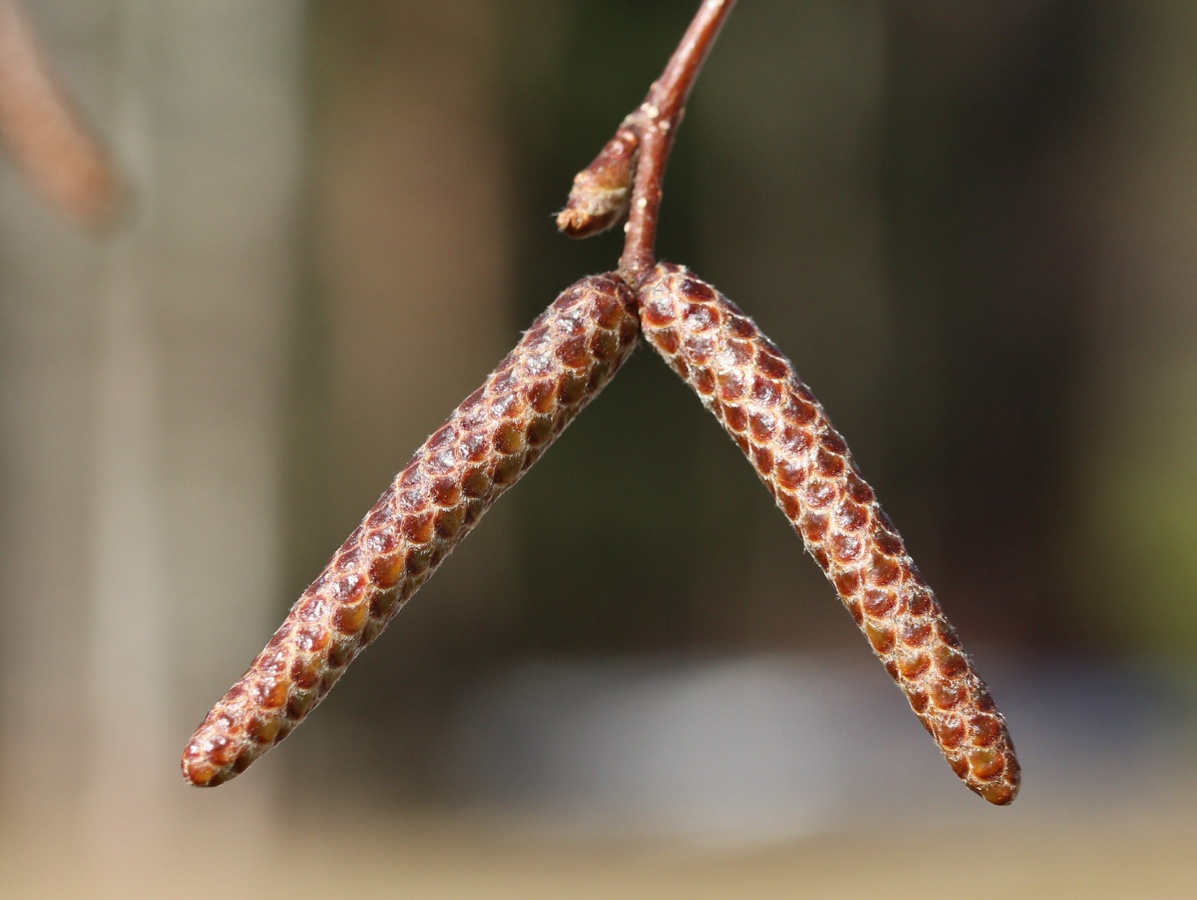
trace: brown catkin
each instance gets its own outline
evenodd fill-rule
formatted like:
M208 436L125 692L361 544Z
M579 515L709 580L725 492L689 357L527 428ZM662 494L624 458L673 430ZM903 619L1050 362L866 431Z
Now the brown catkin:
M681 266L661 263L644 275L637 288L643 336L700 396L741 449L836 589L843 602L955 772L969 788L995 805L1009 804L1017 794L1020 770L1005 722L897 532L858 471L846 445L809 389L800 381L791 363L732 302Z
M611 378L633 350L639 332L632 292L618 276L607 274L584 278L563 292L537 320L479 390L466 399L418 451L296 604L247 672L210 711L182 755L182 774L194 786L216 785L234 777L285 736L318 704L355 656L372 641L500 495L516 481Z

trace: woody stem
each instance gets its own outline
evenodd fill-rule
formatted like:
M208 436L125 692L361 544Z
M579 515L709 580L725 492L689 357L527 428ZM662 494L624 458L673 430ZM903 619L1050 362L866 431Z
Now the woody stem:
M645 100L626 122L640 138L639 158L634 178L624 249L620 261L620 271L626 276L637 277L654 265L654 252L664 176L676 129L684 115L685 105L698 74L727 16L737 0L704 0L660 78L651 87Z

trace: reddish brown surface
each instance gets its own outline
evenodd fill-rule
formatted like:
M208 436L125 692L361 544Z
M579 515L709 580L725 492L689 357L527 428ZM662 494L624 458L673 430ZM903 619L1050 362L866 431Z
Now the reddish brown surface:
M184 752L182 766L185 779L198 786L218 785L247 768L256 758L287 735L325 695L355 656L372 641L505 489L514 484L585 405L602 389L633 349L639 332L630 289L613 274L586 277L563 292L533 324L510 355L422 446L300 599L252 666L208 714Z
M735 305L683 267L660 263L643 278L638 291L644 337L699 395L747 457L828 578L956 774L976 793L999 806L1012 802L1019 788L1019 768L1005 723L931 591L910 558L901 539L857 469L845 443L786 358Z

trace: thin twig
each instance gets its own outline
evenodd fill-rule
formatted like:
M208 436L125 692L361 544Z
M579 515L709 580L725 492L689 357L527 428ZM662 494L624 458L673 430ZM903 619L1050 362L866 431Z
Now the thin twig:
M119 206L122 192L121 180L108 154L60 87L38 47L36 37L23 11L14 0L0 0L0 130L13 158L36 189L71 220L90 227L110 223Z
M651 87L645 101L624 123L637 133L640 139L639 159L634 178L624 250L620 260L620 272L633 279L654 265L655 243L664 176L676 129L682 119L691 90L727 16L735 6L735 0L705 0L660 77Z
M728 14L735 5L735 0L704 0L659 79L653 83L643 103L624 119L613 138L574 180L567 205L557 217L558 228L569 237L582 238L603 232L628 216L624 250L620 262L620 272L631 284L653 265L657 226L665 171L676 130L682 119L690 92Z

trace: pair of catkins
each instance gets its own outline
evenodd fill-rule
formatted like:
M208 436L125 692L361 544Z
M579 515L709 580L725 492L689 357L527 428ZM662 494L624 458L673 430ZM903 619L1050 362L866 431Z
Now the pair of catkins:
M195 786L217 785L235 776L282 739L320 702L356 655L373 640L503 492L510 488L613 377L642 337L695 392L743 452L954 770L969 788L993 804L1006 805L1017 795L1020 771L1005 723L937 601L822 407L780 350L728 299L683 266L666 263L627 264L628 252L619 270L583 278L561 293L481 386L463 402L416 453L298 601L246 673L210 711L183 753L182 773ZM641 152L651 152L649 134L664 113L651 99L629 118L592 164L579 175L558 226L574 236L588 236L622 221L635 197ZM657 136L681 121L681 102ZM661 171L658 166L653 187L658 201Z

